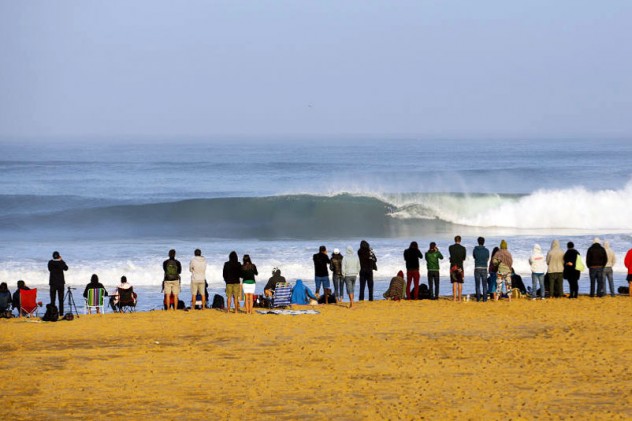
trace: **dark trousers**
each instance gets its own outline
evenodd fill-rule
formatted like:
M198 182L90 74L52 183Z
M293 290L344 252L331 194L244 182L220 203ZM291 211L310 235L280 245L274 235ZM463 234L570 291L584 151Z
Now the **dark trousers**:
M438 299L439 295L439 271L428 271L428 281L429 291L431 295L431 299ZM433 287L434 284L434 289Z
M570 292L569 298L578 298L578 288L579 290L578 281L579 277L575 277L575 278L568 279L569 286Z
M373 281L373 269L361 269L359 275L360 285L360 289L359 300L362 301L364 300L364 294L365 286L369 285L368 286L369 297L369 301L373 301L374 282Z
M54 305L55 303L55 296L57 295L59 303L58 310L59 310L59 314L60 316L64 315L64 302L63 304L64 296L64 287L63 285L59 286L52 286L51 284L50 289L50 303Z
M488 272L486 268L475 268L474 274L475 280L475 286L477 301L480 301L481 297L484 302L487 301L488 295L488 291L487 280ZM481 294L481 285L482 287L482 297Z
M549 289L551 297L563 297L563 275L560 271L560 273L548 273L549 279Z
M406 295L407 299L411 299L418 300L418 296L420 276L419 270L412 269L407 271L407 278ZM411 297L411 284L415 285L414 286L413 291Z
M595 296L595 281L597 284L597 297L603 297L604 293L604 279L603 272L604 272L603 268L589 268L590 286L590 296L593 297Z

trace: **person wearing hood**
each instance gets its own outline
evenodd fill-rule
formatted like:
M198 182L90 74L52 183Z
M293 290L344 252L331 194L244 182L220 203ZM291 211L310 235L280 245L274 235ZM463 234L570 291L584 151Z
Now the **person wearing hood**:
M604 269L604 287L603 294L606 294L606 284L605 280L607 280L608 285L610 292L611 297L615 296L614 282L613 275L613 267L616 262L616 256L610 245L609 241L605 241L604 245L607 255L607 261L606 265Z
M419 273L420 264L419 260L423 258L423 255L419 249L417 241L411 241L409 248L404 251L403 255L406 265L406 297L409 301L411 299L418 300L419 296L419 292L420 272ZM411 285L413 285L413 290L411 296Z
M202 308L203 310L206 306L205 287L207 263L206 259L203 257L200 249L196 249L194 252L194 256L190 262L189 267L191 274L191 292L192 296L191 309L195 308L196 299L198 294L200 294L202 298Z
M337 301L337 302L341 302L344 295L344 278L342 268L343 257L338 248L335 248L330 259L330 268L332 273L332 277L334 286L334 295Z
M310 299L317 300L316 296L314 294L308 287L304 285L302 279L297 279L296 283L292 289L291 304L304 305L309 305Z
M353 247L349 245L346 249L346 253L342 262L342 268L344 279L345 285L350 302L349 308L353 308L353 304L355 283L358 275L360 271L360 264L359 259L354 251Z
M400 270L396 276L392 278L390 282L389 287L385 293L384 291L383 297L387 300L393 300L397 301L402 300L406 297L405 292L405 283L403 271Z
M533 248L532 253L529 259L532 275L532 289L531 296L534 301L537 297L537 286L539 283L540 289L540 299L545 300L545 293L546 289L544 283L545 272L547 268L546 259L542 252L540 244L535 244Z
M275 290L278 283L286 283L285 277L281 276L281 270L275 267L272 271L272 277L270 277L264 289L264 295L270 299L273 295Z
M577 260L579 256L579 252L574 249L574 242L567 242L567 250L564 255L564 263L563 278L568 280L570 293L569 296L570 299L574 299L578 298L578 281L580 277L581 273L577 268Z
M229 255L229 260L223 264L223 276L226 286L226 292L227 300L226 312L230 312L231 304L231 300L233 301L235 313L238 313L240 308L239 301L242 292L241 289L240 279L241 273L241 263L239 262L237 253L233 250Z
M91 277L90 283L87 284L84 290L83 295L84 298L88 298L88 291L91 289L103 289L104 291L104 296L108 296L108 293L104 286L99 282L99 277L95 274L94 273ZM100 312L99 308L97 306L96 311L98 315ZM91 310L88 306L88 312L90 313Z
M64 315L64 295L65 277L64 272L68 270L68 266L64 261L58 251L54 251L52 255L53 259L48 262L48 269L50 274L49 278L50 294L50 304L55 304L55 296L57 296L59 304L59 315Z
M563 281L564 259L564 252L560 247L559 240L556 239L551 242L551 247L546 256L547 268L547 272L549 279L549 290L550 296L558 298L563 296Z
M373 301L374 284L373 275L373 271L377 269L377 259L368 242L362 239L358 252L357 252L360 263L360 289L359 300L364 301L364 295L365 287L368 286L369 301Z
M511 302L511 294L512 284L511 280L513 261L512 255L508 250L508 246L506 241L502 240L500 244L500 249L494 256L494 262L498 268L497 279L497 291L495 299L497 302L502 292L503 283L505 285L505 289L509 302Z
M592 244L587 251L586 258L586 265L589 269L590 285L590 296L595 297L595 283L596 285L596 291L597 297L603 297L605 288L603 272L608 260L608 257L605 249L601 246L599 238L595 238Z

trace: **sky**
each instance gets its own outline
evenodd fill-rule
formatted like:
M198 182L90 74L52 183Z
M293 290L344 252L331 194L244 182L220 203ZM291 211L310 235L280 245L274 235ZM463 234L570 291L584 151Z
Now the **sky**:
M545 138L599 137L632 138L632 0L400 0L294 0L165 1L161 0L34 0L24 1L0 0L0 139L15 141L25 138L46 139L64 137L134 137L311 136L395 136L429 138Z

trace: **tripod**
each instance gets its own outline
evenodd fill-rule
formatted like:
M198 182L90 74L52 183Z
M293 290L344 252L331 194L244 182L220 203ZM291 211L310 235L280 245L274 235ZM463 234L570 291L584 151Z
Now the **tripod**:
M79 314L76 305L72 292L73 289L76 289L69 286L68 285L67 290L67 291L64 298L64 302L67 302L69 306L71 315L73 313L73 309L74 307L74 312L77 318L79 318Z

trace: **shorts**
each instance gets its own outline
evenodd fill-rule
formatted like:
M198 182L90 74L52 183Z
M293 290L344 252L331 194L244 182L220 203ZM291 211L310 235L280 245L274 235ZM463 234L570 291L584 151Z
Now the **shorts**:
M205 294L205 290L204 292L205 286L205 284L196 282L197 283L191 283L191 294L194 296L198 294L202 295L203 297Z
M237 283L238 284L226 284L226 294L228 301L232 297L234 297L235 301L238 301L240 297L241 293L241 285Z
M355 283L357 277L355 276L345 276L344 278L344 282L346 287L347 293L347 295L354 294Z
M180 281L178 280L175 280L171 281L164 281L164 294L167 295L173 294L175 295L179 295L180 291Z
M256 289L256 284L254 283L251 284L247 283L243 283L242 285L244 294L254 294Z
M316 276L315 278L315 282L316 292L320 291L320 286L322 285L324 289L330 289L330 283L329 276L325 276L321 277Z

